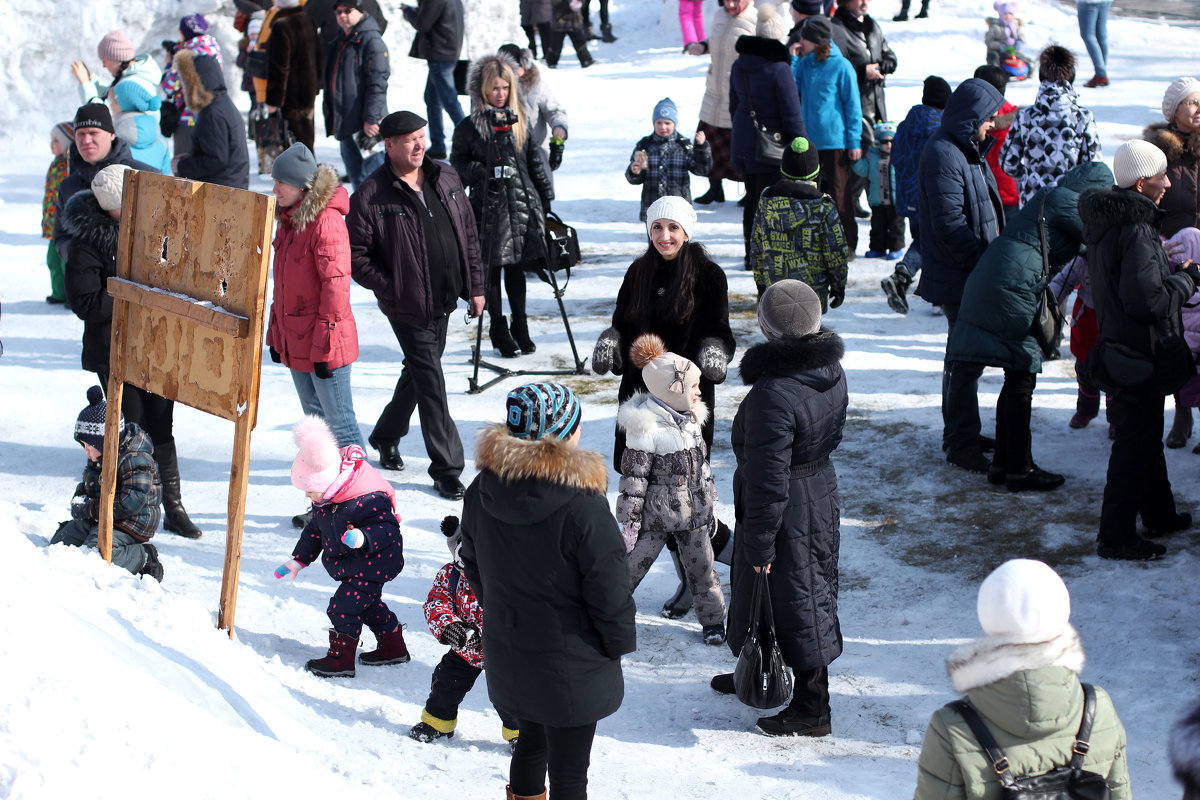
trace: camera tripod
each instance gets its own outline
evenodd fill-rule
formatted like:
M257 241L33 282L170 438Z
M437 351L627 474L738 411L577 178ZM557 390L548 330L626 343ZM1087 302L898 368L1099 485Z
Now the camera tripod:
M537 275L552 288L572 352L574 368L554 370L546 369L511 369L482 359L482 334L484 314L478 316L475 345L472 352L473 372L469 380L468 394L477 394L508 378L532 375L546 376L559 375L584 375L586 360L579 357L563 299L567 283L559 286L551 261L553 257L543 231L542 241L546 252L546 263L537 267ZM516 152L511 130L512 121L507 110L493 110L492 115L493 133L488 144L487 170L489 170L480 204L482 215L480 230L485 292L489 294L492 280L499 280L498 266L491 264L497 214L488 211L487 198L507 193L506 181L520 179L518 175L507 174L512 167L504 164L504 152L507 146ZM480 384L479 376L481 366L498 374L490 380Z

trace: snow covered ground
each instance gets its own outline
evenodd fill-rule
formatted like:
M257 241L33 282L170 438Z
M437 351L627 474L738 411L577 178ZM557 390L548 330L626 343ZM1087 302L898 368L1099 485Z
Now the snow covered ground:
M167 574L161 585L107 566L95 553L46 545L66 510L84 458L71 430L94 376L79 370L80 320L42 301L48 290L39 220L49 124L72 115L76 98L65 65L119 23L138 29L134 41L157 42L183 11L174 3L129 0L118 17L116 3L8 4L0 19L19 44L4 57L5 168L0 179L0 486L0 615L0 798L323 797L502 797L509 757L482 682L467 698L452 742L421 746L404 735L420 715L432 669L445 650L426 631L419 605L447 554L436 524L457 506L433 495L418 434L401 444L408 470L393 474L409 563L385 595L408 628L411 664L360 670L353 680L323 680L303 671L304 661L323 653L331 580L315 567L290 585L271 576L296 542L289 520L304 504L288 477L299 405L286 370L264 364L258 427L254 433L235 635L215 629L233 426L180 406L175 415L185 503L207 533L198 541L156 536ZM1069 358L1049 364L1035 392L1034 447L1039 464L1069 476L1065 488L1045 496L1011 495L944 463L940 450L939 390L945 324L917 299L907 318L890 313L877 286L892 265L860 258L852 265L847 302L827 318L846 340L851 406L843 445L835 455L843 496L841 617L847 650L831 667L834 736L820 740L774 740L751 732L757 712L710 692L708 678L733 666L727 649L703 646L694 618L667 622L656 611L676 583L664 558L639 588L639 651L625 658L626 703L600 725L590 774L593 797L901 798L911 795L921 738L929 713L952 698L942 661L953 647L978 633L973 604L978 581L1010 556L1042 557L1066 578L1089 659L1084 677L1109 689L1128 730L1130 770L1138 798L1177 796L1165 759L1168 726L1197 695L1195 534L1174 537L1167 559L1146 565L1100 562L1093 549L1109 443L1102 424L1067 430L1076 391ZM587 261L574 272L566 299L576 340L584 355L604 327L624 268L645 245L635 189L619 175L635 140L650 130L650 108L664 94L676 99L689 134L699 109L707 60L681 56L674 3L628 2L612 7L618 44L593 47L600 64L584 72L568 57L547 78L571 112L571 135L554 209L579 228ZM1099 119L1106 156L1157 118L1163 87L1197 63L1195 30L1146 20L1113 19L1111 88L1080 91ZM900 70L887 81L890 115L901 120L930 72L958 82L982 62L985 1L943 0L928 20L891 24L898 3L878 1L872 6L899 58ZM352 378L360 422L368 432L399 372L399 349L369 293L356 287L352 297L363 349ZM753 283L741 268L740 210L731 203L701 210L698 236L727 269L739 351L761 339L753 320ZM479 395L466 394L473 329L455 317L445 359L452 411L468 448L480 426L500 418L510 380ZM530 289L537 354L514 363L523 368L562 368L572 357L550 291L535 281ZM1077 51L1081 84L1091 74L1070 9L1042 0L1023 3L1030 52L1055 39ZM617 381L590 375L565 379L585 396L584 446L610 453ZM396 13L388 36L394 63L390 106L422 111L423 66L406 59L409 33ZM745 388L733 378L718 390L717 441L712 458L726 519L731 519L729 427ZM478 5L472 53L514 31L514 3ZM1167 453L1177 494L1192 511L1198 458L1187 449ZM1003 377L989 369L979 387L986 427ZM1031 102L1037 86L1018 83L1007 94L1018 105ZM319 160L339 163L335 142L321 140Z

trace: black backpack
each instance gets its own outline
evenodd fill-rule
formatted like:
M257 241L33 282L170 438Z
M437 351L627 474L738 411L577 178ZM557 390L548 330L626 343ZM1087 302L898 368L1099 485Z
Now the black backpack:
M977 712L965 698L946 704L962 716L987 754L1000 781L1003 800L1111 800L1110 790L1103 776L1082 769L1094 720L1096 703L1095 690L1091 684L1082 683L1085 701L1081 723L1073 749L1073 756L1068 765L1057 767L1044 774L1016 777L1011 774L1009 762Z

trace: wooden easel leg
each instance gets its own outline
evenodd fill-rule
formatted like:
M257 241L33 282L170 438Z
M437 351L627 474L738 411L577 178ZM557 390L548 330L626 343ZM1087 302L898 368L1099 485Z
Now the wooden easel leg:
M218 616L218 627L227 630L232 639L239 577L244 516L248 483L251 435L253 422L250 414L243 414L236 422L235 437L230 476L228 506L228 526L220 606Z
M107 407L105 425L104 451L102 456L100 500L97 547L106 561L111 564L112 551L113 512L115 499L121 428L120 423L123 392L124 359L118 353L116 341L124 328L124 303L118 303L114 313L112 336L114 342L106 395Z

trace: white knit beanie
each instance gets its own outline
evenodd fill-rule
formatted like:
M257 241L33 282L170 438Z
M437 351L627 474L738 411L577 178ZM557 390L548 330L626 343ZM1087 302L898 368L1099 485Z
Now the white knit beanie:
M111 211L121 208L123 187L124 173L131 169L127 165L119 164L112 164L99 171L92 180L91 188L102 210Z
M661 219L666 219L674 221L682 227L688 239L692 238L697 219L696 212L690 203L681 197L668 195L659 198L647 209L646 218L646 228L648 236L651 235L651 227L654 221Z
M1167 160L1165 154L1155 145L1142 140L1130 140L1120 146L1114 156L1113 169L1116 185L1122 188L1130 188L1141 178L1148 178L1158 175L1167 169Z
M1162 111L1167 122L1172 122L1179 105L1191 94L1200 92L1200 81L1192 77L1180 77L1173 81L1165 91L1162 103Z
M758 6L758 13L755 36L765 38L774 39L783 43L788 39L789 26L778 12L776 6L770 3L764 3Z
M1065 584L1055 571L1043 562L1027 559L1015 559L1006 562L991 573L984 581L979 590L977 602L977 614L981 625L986 634L1015 642L1043 642L1070 631L1070 596Z

